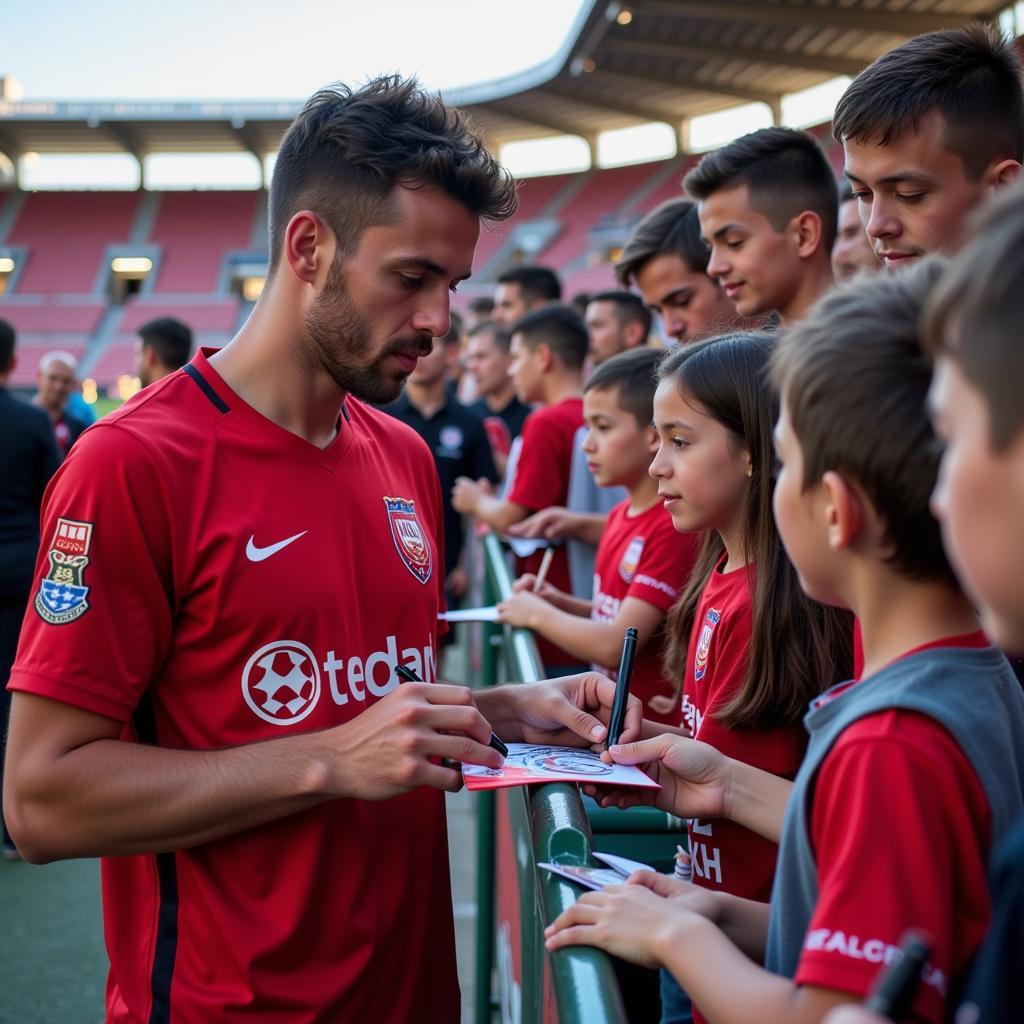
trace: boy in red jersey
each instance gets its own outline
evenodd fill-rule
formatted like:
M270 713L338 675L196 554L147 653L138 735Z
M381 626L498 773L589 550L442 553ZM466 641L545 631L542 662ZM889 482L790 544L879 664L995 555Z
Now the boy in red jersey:
M435 684L436 634L444 584L440 492L430 452L413 431L370 406L393 400L420 357L447 331L451 289L470 272L481 217L506 217L514 207L513 185L451 107L397 76L321 91L307 104L283 139L270 192L271 265L266 288L247 324L224 350L203 353L87 432L47 492L35 588L10 683L13 695L4 802L11 832L27 860L103 855L103 892L108 952L107 1021L115 1022L459 1021L443 793L461 786L459 773L440 758L498 764L488 742L492 726L507 739L592 735L612 685L593 676L541 686L527 701L512 686L474 699L468 689ZM426 682L399 686L399 663Z
M667 965L713 1021L820 1021L832 1006L861 999L909 926L924 928L935 941L912 1012L918 1020L943 1021L991 916L984 869L989 851L1024 809L1024 699L1005 659L979 631L974 610L955 582L928 506L939 457L924 409L931 373L919 350L917 321L940 267L932 263L890 280L856 281L831 295L782 341L775 374L784 398L776 440L782 466L774 499L778 526L808 595L854 610L864 627L864 677L835 687L813 703L805 721L810 734L808 754L793 785L722 757L700 743L654 739L610 752L615 760L648 762L664 787L656 800L680 813L724 814L768 836L782 834L771 907L664 883L649 875L568 913L554 926L551 947L583 942Z
M631 690L643 703L645 717L678 725L680 718L677 702L670 701L675 688L663 669L663 621L693 567L699 535L677 533L657 494L657 484L647 472L658 441L651 425L656 366L662 353L643 347L614 356L601 364L588 379L584 396L584 411L588 430L583 449L595 479L600 486L625 486L630 496L611 510L597 550L593 601L584 601L547 583L534 595L535 575L529 574L516 581L514 595L500 606L501 621L531 629L581 659L593 661L614 677L626 627L637 626L639 637ZM651 707L651 701L659 695L677 706Z
M980 23L918 36L884 54L856 77L837 105L831 130L845 150L845 171L869 239L886 268L895 269L927 253L955 251L962 243L969 215L996 190L1017 178L1024 158L1024 101L1020 62L1012 42L1002 38L997 25Z
M526 315L513 329L511 346L512 362L510 372L521 402L539 405L524 423L520 453L506 498L497 498L483 482L460 478L452 491L453 505L461 513L473 515L502 534L508 527L549 506L566 506L575 434L583 422L582 371L590 341L582 318L568 306L548 305ZM572 590L567 553L563 546L555 551L548 577L556 588L566 593ZM542 639L539 647L542 660L549 669L578 663L579 659ZM519 573L537 572L542 556L540 552L518 562Z

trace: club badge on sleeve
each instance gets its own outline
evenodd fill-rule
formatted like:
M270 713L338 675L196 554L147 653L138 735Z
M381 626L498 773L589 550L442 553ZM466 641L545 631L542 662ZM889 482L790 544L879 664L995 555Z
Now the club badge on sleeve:
M94 524L59 517L48 554L49 568L36 595L34 605L37 612L44 621L56 625L66 624L78 618L89 609L87 598L90 588L84 584L84 573L90 561L88 556Z
M383 497L388 516L392 537L396 548L405 565L418 581L425 585L432 574L432 554L430 545L422 530L416 514L414 499Z

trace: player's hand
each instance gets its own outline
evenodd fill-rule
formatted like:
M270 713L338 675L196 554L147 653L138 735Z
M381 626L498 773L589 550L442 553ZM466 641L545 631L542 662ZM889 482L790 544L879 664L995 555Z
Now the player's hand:
M562 540L567 537L576 516L563 507L551 506L532 515L508 528L507 533L513 536L531 538L545 538L551 540Z
M536 630L544 615L549 611L551 606L541 595L525 590L521 590L514 593L507 599L498 603L498 622L513 626Z
M456 480L451 493L451 500L453 508L461 514L474 514L482 497L493 494L493 489L490 484L485 478L475 481L467 477L461 476Z
M461 771L437 763L441 758L498 768L504 760L490 745L491 726L474 705L472 692L466 687L441 684L404 683L351 721L323 733L333 777L332 789L340 796L371 800L387 799L424 785L455 793L462 785Z
M623 959L651 968L659 967L658 944L664 929L673 927L680 912L673 900L666 899L649 888L638 885L618 885L587 893L560 915L545 931L545 947L550 952L570 946L595 946Z
M641 796L633 789L603 789L585 786L585 791L603 807L613 806L622 808L641 803L652 804L669 813L686 818L720 817L725 815L730 760L711 745L682 737L666 734L642 741L617 745L607 752L606 759L623 765L638 765L661 786L661 790L651 790Z
M536 574L528 573L517 578L513 583L512 587L513 593L524 592L535 593L534 588L536 584ZM555 603L555 598L564 595L562 591L545 580L536 594L547 602Z
M586 672L579 675L502 688L512 701L523 739L527 742L603 749L616 686L610 679L596 672ZM628 699L622 738L627 742L640 736L642 713L641 701L631 695Z

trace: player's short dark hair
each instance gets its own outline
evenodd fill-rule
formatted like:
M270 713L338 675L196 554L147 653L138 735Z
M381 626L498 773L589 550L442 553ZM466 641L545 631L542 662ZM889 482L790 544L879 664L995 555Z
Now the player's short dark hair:
M548 267L536 265L524 265L511 268L500 275L496 282L500 284L514 284L518 286L524 300L528 303L547 301L558 302L562 296L562 288L560 280L555 271Z
M1011 43L1002 38L996 25L975 23L959 29L939 31L917 36L878 58L856 77L837 104L832 123L833 136L841 143L849 140L886 146L907 130L916 131L925 116L937 111L945 123L943 147L962 158L968 180L977 180L995 159L1024 159L1024 95L1022 91L1020 62Z
M488 316L493 313L494 307L494 300L492 296L484 295L480 295L470 300L468 308L470 312L479 316Z
M932 256L900 274L851 280L821 298L805 319L782 334L773 362L773 375L803 453L803 488L813 486L832 470L862 490L885 524L884 541L889 550L887 560L893 569L909 579L955 581L929 501L937 479L940 455L925 404L932 370L921 346L919 324L925 300L945 267L945 260Z
M16 333L13 327L8 321L0 319L0 373L5 373L10 370L13 362L16 342Z
M605 360L593 370L585 385L585 391L617 390L616 400L619 407L634 417L640 429L650 426L653 420L653 400L657 385L657 369L665 351L643 346L622 352Z
M485 334L492 338L495 345L507 354L510 350L511 336L507 329L494 321L487 320L474 325L467 334L470 340L480 334Z
M161 363L169 369L175 370L185 365L191 358L193 342L193 335L191 329L179 320L171 317L162 317L151 320L137 330L143 346L152 349Z
M624 326L628 323L635 322L640 324L645 336L649 333L652 321L651 313L639 295L633 292L620 290L602 292L594 295L590 298L589 303L606 302L613 304L620 325Z
M546 344L559 361L568 369L576 370L581 369L588 354L589 338L584 322L576 311L567 305L551 304L530 312L516 323L511 332L512 336L518 336L524 345L535 350L540 344Z
M679 198L665 201L644 217L633 229L614 268L617 280L624 287L629 287L637 275L648 262L664 254L677 255L693 273L705 273L711 252L701 236L696 204L690 200Z
M421 88L417 81L392 74L378 77L356 89L339 84L320 90L308 101L285 134L274 167L269 197L270 267L273 272L279 258L287 223L298 210L309 209L322 216L334 233L343 256L353 252L364 229L388 219L394 187L433 185L474 213L491 220L504 220L514 212L517 200L513 178L493 158L469 126L463 113Z
M750 133L705 156L684 179L685 189L696 199L703 200L724 189L747 185L751 207L764 215L776 231L781 231L794 217L807 210L815 213L821 218L824 252L829 252L835 240L838 212L838 200L836 178L819 144L807 133L784 127L772 127Z
M1019 332L1024 312L1024 190L1018 185L982 209L972 241L959 253L931 295L923 316L922 334L926 349L933 355L941 354L953 360L969 381L981 392L989 413L991 445L996 452L1005 451L1024 428L1024 407L1020 394L1024 373L1024 349Z

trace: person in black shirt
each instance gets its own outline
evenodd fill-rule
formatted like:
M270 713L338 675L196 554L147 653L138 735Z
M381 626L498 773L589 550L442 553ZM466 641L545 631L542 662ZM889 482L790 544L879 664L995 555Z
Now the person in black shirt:
M15 332L7 322L0 320L0 435L3 439L0 449L0 609L0 745L6 737L10 695L6 687L14 657L21 623L29 598L39 544L39 512L44 489L61 461L50 420L44 411L17 399L8 390L7 383L15 365ZM4 825L3 846L5 857L15 857L16 851Z
M421 358L407 381L404 393L384 410L412 427L429 446L437 466L443 500L446 586L448 604L453 607L466 592L468 581L460 563L464 539L463 517L451 506L451 492L457 478L461 476L496 484L498 477L486 431L480 418L451 394L446 382L445 361L446 346L443 339L435 338L431 354Z
M467 372L475 378L480 398L468 407L484 421L494 454L495 462L502 477L511 444L520 434L531 407L519 400L509 374L510 356L510 335L504 328L492 321L484 321L470 330L466 353Z
M53 351L43 356L39 364L38 379L38 391L33 402L48 415L61 459L65 457L73 444L89 424L66 411L66 405L76 383L77 361L69 352Z

